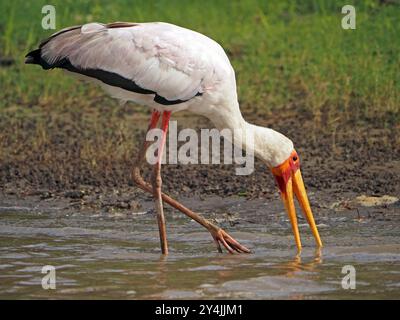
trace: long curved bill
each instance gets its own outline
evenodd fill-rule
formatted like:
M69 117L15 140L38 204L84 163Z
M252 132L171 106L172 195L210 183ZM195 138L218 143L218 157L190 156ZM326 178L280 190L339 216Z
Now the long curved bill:
M281 191L281 196L290 220L296 243L299 253L302 248L298 226L295 208L294 203L294 195L296 195L301 208L311 229L316 242L319 247L322 247L322 242L319 235L311 209L305 188L300 169L297 169L288 180L286 184L285 189Z

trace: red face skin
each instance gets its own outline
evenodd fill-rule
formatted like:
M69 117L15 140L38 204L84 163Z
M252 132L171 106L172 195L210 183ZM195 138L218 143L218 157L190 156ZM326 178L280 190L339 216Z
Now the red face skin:
M288 181L292 176L300 167L300 161L297 153L295 150L291 153L290 157L281 164L271 169L281 193L285 193L286 187L286 185Z

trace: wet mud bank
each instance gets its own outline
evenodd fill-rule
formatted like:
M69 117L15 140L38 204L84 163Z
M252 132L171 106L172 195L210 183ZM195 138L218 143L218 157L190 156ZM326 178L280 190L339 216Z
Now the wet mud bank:
M26 119L20 122L2 117L0 124L4 130L0 161L0 192L12 195L38 194L42 197L60 196L77 199L85 196L136 193L130 174L139 145L143 139L148 119L148 113L132 114L130 107L111 113L109 108L96 118L96 127L84 121L87 117L84 111L70 110L67 116L59 117L49 114L46 119ZM309 113L283 111L275 114L264 113L244 115L248 121L275 129L291 138L299 154L303 176L308 189L338 194L349 192L370 195L400 195L400 136L399 127L395 125L387 126L372 122L359 123L347 122L332 124L327 120L316 121ZM268 168L256 159L253 173L246 176L236 176L236 165L204 165L200 164L184 165L164 165L162 170L164 190L173 196L242 196L248 199L271 197L276 188ZM178 130L186 128L214 128L207 119L179 112L172 120L177 120ZM149 178L148 166L145 170L145 176ZM108 115L112 120L106 122Z

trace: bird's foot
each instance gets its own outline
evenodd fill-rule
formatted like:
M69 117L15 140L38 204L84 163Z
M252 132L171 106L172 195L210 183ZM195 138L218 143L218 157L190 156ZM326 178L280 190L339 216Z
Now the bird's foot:
M238 253L248 253L252 252L249 249L242 245L222 229L212 224L210 224L208 228L208 229L212 236L219 252L222 253L222 250L221 243L229 253L233 254L237 252Z

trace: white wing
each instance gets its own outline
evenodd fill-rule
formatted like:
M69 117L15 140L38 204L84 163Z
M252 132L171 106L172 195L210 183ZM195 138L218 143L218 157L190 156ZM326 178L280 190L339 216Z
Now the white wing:
M42 59L51 67L62 67L62 62L68 61L76 70L99 70L118 75L133 82L142 89L153 93L169 101L186 101L203 92L208 88L217 67L225 66L226 71L230 72L230 63L223 50L216 42L196 32L173 25L164 23L149 23L139 24L117 23L107 25L92 23L79 27L74 27L62 30L45 41L40 47Z

